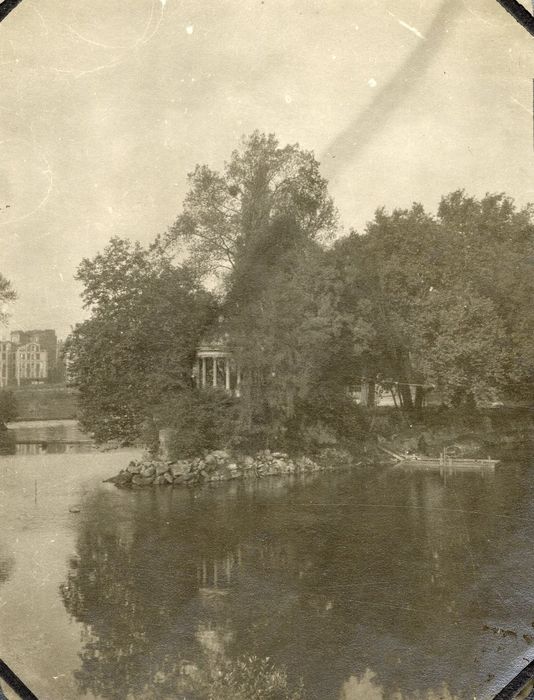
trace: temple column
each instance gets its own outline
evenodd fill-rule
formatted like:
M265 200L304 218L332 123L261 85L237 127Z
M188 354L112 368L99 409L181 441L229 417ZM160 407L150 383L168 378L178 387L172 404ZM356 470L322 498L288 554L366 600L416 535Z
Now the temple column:
M204 388L206 387L207 379L207 378L206 358L202 356L201 360L202 372L201 387Z
M225 360L225 385L226 391L230 391L231 386L230 385L230 363L228 357L226 357Z
M217 386L217 358L213 356L213 387L216 388Z
M236 386L235 393L238 398L240 395L241 377L241 373L239 365L236 365Z

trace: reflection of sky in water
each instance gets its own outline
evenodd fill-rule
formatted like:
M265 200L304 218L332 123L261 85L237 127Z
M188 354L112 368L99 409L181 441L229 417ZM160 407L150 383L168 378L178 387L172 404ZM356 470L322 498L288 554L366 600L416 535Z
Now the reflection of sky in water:
M451 694L446 684L442 684L439 688L433 689L429 689L421 693L407 695L399 691L394 691L393 694L388 694L377 678L377 674L367 668L364 673L359 676L352 676L343 684L340 696L340 700L459 700L458 696Z
M286 668L291 681L303 676L308 700L488 698L533 651L523 635L532 634L534 595L529 581L533 563L532 479L526 466L507 465L492 472L446 474L383 470L231 484L195 491L167 488L123 492L100 482L127 462L127 455L95 453L6 457L0 464L2 484L0 503L6 525L0 540L0 563L11 556L15 564L0 589L0 646L9 650L13 667L45 697L147 698L172 696L184 668L203 668L215 658L233 659L252 654ZM516 636L497 634L483 625L514 631ZM68 513L72 505L79 506L79 514Z

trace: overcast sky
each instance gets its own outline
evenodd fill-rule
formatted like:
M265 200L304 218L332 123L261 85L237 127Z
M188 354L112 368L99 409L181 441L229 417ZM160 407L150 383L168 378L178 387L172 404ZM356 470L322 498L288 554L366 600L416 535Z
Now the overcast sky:
M362 228L378 206L403 207L418 200L434 211L441 195L460 187L476 195L505 190L521 204L534 200L532 93L534 40L493 0L193 0L24 0L0 25L0 208L1 272L11 280L20 297L12 307L11 327L54 327L63 337L72 325L83 317L74 272L81 258L101 250L113 234L147 242L170 226L182 206L187 174L199 162L219 168L243 135L255 129L276 133L282 142L297 142L316 153L340 212L343 228Z

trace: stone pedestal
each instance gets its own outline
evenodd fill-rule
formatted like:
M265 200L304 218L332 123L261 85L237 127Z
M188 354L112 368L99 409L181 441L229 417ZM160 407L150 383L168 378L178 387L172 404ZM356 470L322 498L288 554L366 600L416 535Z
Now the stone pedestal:
M174 439L177 434L177 430L170 428L164 428L159 430L159 456L162 460L166 461L170 461L172 458L171 452L172 446Z

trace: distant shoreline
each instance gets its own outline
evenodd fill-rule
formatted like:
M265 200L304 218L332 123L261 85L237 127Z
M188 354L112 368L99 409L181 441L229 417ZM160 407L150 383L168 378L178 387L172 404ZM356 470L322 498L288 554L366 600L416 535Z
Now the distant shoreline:
M56 418L52 419L42 418L25 418L13 421L10 421L6 423L7 428L9 429L25 427L25 423L32 427L38 427L39 422L40 423L47 426L71 424L76 425L78 421L70 416L63 418Z

